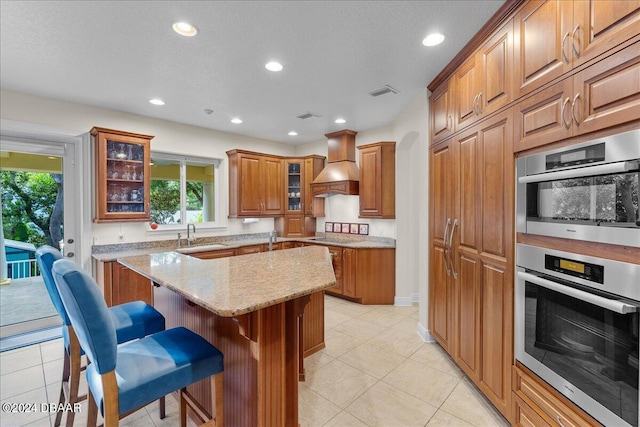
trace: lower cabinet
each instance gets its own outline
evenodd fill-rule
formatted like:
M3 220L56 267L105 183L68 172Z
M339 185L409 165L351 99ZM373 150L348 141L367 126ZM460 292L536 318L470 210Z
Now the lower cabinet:
M201 259L215 259L236 256L236 249L230 249L228 250L220 250L194 253L188 255Z
M599 423L570 402L551 387L525 368L519 365L513 367L512 376L514 400L513 405L513 413L516 426L551 426L578 427L599 426Z
M395 248L346 248L334 246L328 246L332 259L336 281L335 286L325 290L326 294L346 298L362 304L393 304L395 295Z
M99 263L98 268L97 281L103 287L105 300L108 306L113 306L132 301L142 300L153 306L153 298L152 285L150 280L146 278L115 261L109 262Z

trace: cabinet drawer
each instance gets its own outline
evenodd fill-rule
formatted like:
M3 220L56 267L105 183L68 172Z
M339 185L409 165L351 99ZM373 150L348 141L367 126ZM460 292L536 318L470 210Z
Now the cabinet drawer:
M549 427L550 425L546 422L528 405L520 398L514 394L513 401L513 414L516 427Z
M190 256L201 259L214 259L235 256L235 249L229 250L220 250L214 251L204 252L189 254Z
M600 425L594 420L584 418L556 397L548 388L544 386L526 372L514 366L513 371L513 388L517 397L530 406L552 425L560 425L566 427L586 427Z

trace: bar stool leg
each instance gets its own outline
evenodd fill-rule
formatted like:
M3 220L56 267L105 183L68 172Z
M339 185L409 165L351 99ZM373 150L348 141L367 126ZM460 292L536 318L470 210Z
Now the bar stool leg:
M224 373L220 372L212 377L211 381L212 399L212 409L215 408L215 414L211 414L215 419L215 427L222 427L224 424L224 382L223 377Z
M63 366L63 370L60 388L60 392L59 396L58 407L65 403L66 399L65 390L65 384L68 384L70 375L70 358L65 349L63 349L64 353ZM63 412L59 410L56 415L54 427L59 427L61 423L61 420Z

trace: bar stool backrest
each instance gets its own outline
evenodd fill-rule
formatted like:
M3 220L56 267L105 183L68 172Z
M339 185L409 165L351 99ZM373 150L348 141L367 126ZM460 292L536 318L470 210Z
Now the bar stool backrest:
M115 370L117 355L117 344L116 329L106 304L98 286L92 277L71 261L66 259L61 259L53 263L52 274L62 301L81 346L95 367L98 373L102 374Z
M43 245L36 249L36 259L39 265L42 277L51 300L54 306L62 320L65 326L69 326L71 323L63 304L54 281L51 271L54 262L64 258L60 251L53 247L48 245Z

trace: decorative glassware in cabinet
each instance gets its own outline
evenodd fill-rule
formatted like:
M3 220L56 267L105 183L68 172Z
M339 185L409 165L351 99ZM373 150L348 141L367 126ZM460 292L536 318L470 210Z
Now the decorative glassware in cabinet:
M150 144L151 136L94 127L90 133L94 136L97 167L96 184L96 222L109 221L149 221L149 180Z
M288 205L287 207L289 211L302 211L301 184L301 163L288 163L287 176L287 197Z

